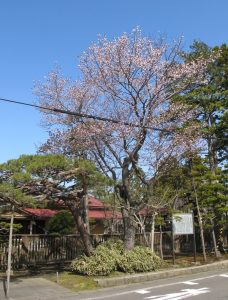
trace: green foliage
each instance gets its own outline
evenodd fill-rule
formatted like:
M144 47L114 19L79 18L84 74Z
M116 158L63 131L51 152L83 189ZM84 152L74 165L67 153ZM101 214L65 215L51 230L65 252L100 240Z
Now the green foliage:
M39 205L43 205L42 201L44 202L51 201L55 202L59 199L63 200L70 208L75 224L78 224L77 216L83 216L85 222L85 209L84 205L81 205L85 196L97 189L97 187L104 189L111 185L111 181L109 180L97 170L95 164L87 160L71 158L63 155L50 154L46 155L24 155L16 160L11 160L0 166L0 183L8 183L29 194L39 201ZM54 225L55 221L51 224L51 231L54 233L64 234L69 233L74 226L64 223L69 221L69 217L66 221L63 217L62 221L57 221L57 225ZM87 241L82 244L87 245L85 250L87 254L91 252L93 248L87 235L83 235L82 232L86 228L80 228L79 231L83 240L87 239ZM74 213L73 210L80 210ZM16 205L20 206L19 201ZM72 202L75 201L76 205Z
M51 173L60 171L68 169L68 163L66 158L62 155L53 154L49 154L47 155L37 155L31 156L31 159L27 169L29 173L37 175L37 174L41 174L49 172Z
M197 193L199 200L200 207L202 208L204 221L208 228L212 225L211 221L216 219L216 225L225 225L226 221L226 214L228 211L228 205L227 207L228 200L227 191L227 187L224 181L225 171L219 168L216 169L216 174L212 174L204 159L196 156L193 160L191 175L194 177L196 185Z
M100 173L94 163L88 160L78 159L74 159L71 161L72 165L72 169L75 169L74 177L73 177L75 181L75 186L81 188L82 186L86 187L86 189L94 190L98 192L99 194L99 191L104 190L105 187L110 186L113 184L112 180L103 175L101 172Z
M127 273L142 272L147 272L157 270L162 264L162 260L156 255L152 252L150 248L145 247L141 246L136 246L133 250L129 251L127 251L121 256L121 260L119 262L119 270L120 270Z
M10 182L16 186L21 183L26 182L32 182L36 183L37 180L41 180L45 178L53 179L60 179L58 175L62 172L68 171L67 175L62 180L68 182L75 181L75 186L80 188L83 186L87 186L87 188L92 188L98 185L100 186L111 185L112 183L110 179L108 179L98 171L94 163L88 160L67 158L66 156L57 154L49 154L45 155L21 155L18 159L10 160L5 163L0 165L0 174L1 180Z
M152 252L149 248L140 246L135 247L133 250L124 252L123 243L122 241L117 241L115 242L107 242L103 244L98 246L91 257L88 257L84 255L74 260L71 265L72 271L80 274L92 276L101 275L109 275L113 271L117 270L122 271L126 273L143 272L152 271L158 269L162 264L162 260Z
M6 163L1 166L3 166L5 170L11 170L15 172L20 172L24 169L28 170L30 174L42 172L45 168L47 169L49 168L53 170L54 169L64 169L67 167L66 158L62 155L52 154L48 154L46 155L21 155L18 159L10 160Z
M29 173L25 172L26 173L14 173L11 178L12 180L12 184L16 186L19 183L24 183L28 182L32 180L31 175Z
M112 184L112 182L99 172L96 167L95 164L87 160L79 159L72 159L63 155L51 154L46 155L23 155L16 159L12 160L0 165L0 183L9 187L11 186L11 192L13 187L18 188L13 193L19 193L19 189L24 189L24 185L26 185L26 190L28 194L30 193L35 196L49 195L51 200L52 195L49 191L57 190L61 193L72 191L71 185L78 189L83 189L83 193L86 194L90 191L93 191L97 189L104 189ZM49 188L54 181L54 189ZM18 198L23 198L21 193Z
M80 274L92 276L99 275L109 275L111 272L116 270L120 259L123 252L123 243L120 241L112 243L108 242L104 244L98 246L91 257L88 257L84 255L74 260L71 265L72 271Z
M10 228L10 223L8 222L0 222L0 232L7 233L9 232ZM13 232L15 233L19 231L23 226L20 224L15 224L14 222L13 227Z
M47 229L50 234L59 234L61 235L72 234L74 231L75 226L72 214L70 212L66 211L61 211L50 219L47 224Z
M34 201L33 197L26 195L20 190L16 188L9 184L5 183L4 184L0 184L0 193L1 193L7 197L14 199L16 201L22 205L20 206L29 207L33 207L34 205ZM4 197L3 198L4 200Z
M10 160L0 166L0 171L4 172L4 171L12 174L11 178L14 184L21 182L26 182L37 179L48 174L52 174L57 173L60 171L66 170L68 167L67 159L63 155L50 154L46 155L21 155L18 159Z
M224 44L219 47L211 48L204 43L196 40L191 47L191 52L186 55L186 59L191 61L202 57L207 58L211 56L215 57L214 61L208 65L207 74L208 84L202 87L193 85L185 96L181 96L182 100L195 106L198 112L198 119L201 123L203 127L203 134L206 140L210 140L211 151L217 154L219 161L222 162L227 158L227 136L228 120L227 116L228 100L228 46Z

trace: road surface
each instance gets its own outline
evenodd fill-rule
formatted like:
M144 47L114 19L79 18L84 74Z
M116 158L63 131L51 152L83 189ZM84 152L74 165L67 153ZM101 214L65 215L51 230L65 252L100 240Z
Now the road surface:
M179 277L169 279L157 280L152 282L130 285L123 287L118 287L101 290L88 293L83 293L68 299L71 300L118 300L179 300L183 299L196 300L228 300L228 269L212 272L205 272L198 274Z

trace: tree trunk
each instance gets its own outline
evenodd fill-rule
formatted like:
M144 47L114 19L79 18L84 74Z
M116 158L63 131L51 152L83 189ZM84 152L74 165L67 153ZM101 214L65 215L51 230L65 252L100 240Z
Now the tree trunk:
M80 235L84 248L85 253L87 256L91 256L94 250L91 239L90 235L85 226L83 218L82 218L80 210L78 206L77 206L75 202L74 204L68 204L68 206L72 214L76 225Z
M125 250L130 250L134 248L135 242L135 233L136 233L134 217L130 210L123 208L122 213L123 217L124 229L124 246Z
M217 246L214 227L214 223L211 219L212 229L212 236L214 248L215 253L215 257L217 258L221 257L221 253L220 252L217 248Z
M82 200L82 204L83 216L84 224L89 235L90 233L89 217L88 212L88 198L87 194L83 196Z
M206 262L207 260L205 246L204 234L202 218L199 206L197 193L194 179L192 176L192 183L195 196L196 207L197 211L199 225L200 231L200 233L202 248L204 260Z
M143 234L145 242L145 244L148 248L149 246L149 242L146 234L145 227L145 225L143 229Z
M215 133L211 135L213 136L209 136L207 140L208 146L208 152L209 164L212 176L216 176L218 165L217 153L215 145L216 139ZM221 236L221 233L223 229L221 225L219 225L219 222L217 222L216 227L213 222L212 220L212 234L215 252L215 256L217 257L221 257L221 252L224 252L224 249ZM209 116L208 121L208 127L211 128L214 124L213 120L211 116ZM216 217L217 221L221 221L220 220L221 216L219 213ZM212 180L212 184L214 182L218 182L218 180L214 179L216 180ZM216 216L216 211L214 209L214 213Z
M145 220L143 221L139 220L139 217L138 220L137 220L141 230L140 234L141 233L142 233L144 238L145 244L148 248L149 247L149 243L146 233L145 224Z
M119 188L119 195L123 202L123 207L122 211L124 227L124 246L125 250L130 250L134 248L135 242L135 236L136 230L135 225L136 227L134 216L134 212L132 206L130 194L129 190L130 188L130 172L129 168L131 161L129 157L125 157L122 168L122 184Z

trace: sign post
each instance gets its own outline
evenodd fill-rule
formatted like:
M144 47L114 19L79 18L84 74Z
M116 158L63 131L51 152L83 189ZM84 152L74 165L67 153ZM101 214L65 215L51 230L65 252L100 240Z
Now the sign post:
M172 221L172 233L171 231L172 239L172 251L173 265L175 265L175 241L174 230L174 226Z
M8 252L8 256L7 273L7 277L6 294L6 298L9 299L10 280L11 270L11 264L12 248L12 240L13 230L14 214L14 206L12 206L11 220L10 224L9 241Z
M192 212L193 224L193 233L194 231L193 236L193 240L194 254L194 261L196 264L196 242L195 227L194 219L194 215Z
M193 235L193 243L194 259L195 263L196 261L196 246L195 237L194 218L193 213L177 213L172 215L172 225L173 245L173 250L174 248L174 236L177 235ZM173 256L174 258L174 253Z

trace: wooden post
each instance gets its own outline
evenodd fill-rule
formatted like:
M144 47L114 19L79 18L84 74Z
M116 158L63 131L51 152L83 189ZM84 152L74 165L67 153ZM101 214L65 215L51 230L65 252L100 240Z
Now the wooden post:
M162 225L160 225L160 256L162 260L163 258L163 238Z
M196 243L195 228L194 217L194 213L192 213L193 225L193 245L194 257L194 261L196 264Z
M29 231L31 232L28 234L32 235L33 233L33 220L30 220Z
M171 228L172 242L172 253L173 265L175 265L175 239L174 230L173 226L174 228L173 223L173 216L171 219Z
M12 206L12 211L10 225L9 239L8 254L8 258L7 273L7 277L6 294L6 298L9 299L10 280L11 270L11 263L12 247L12 241L13 229L14 213L14 206Z

